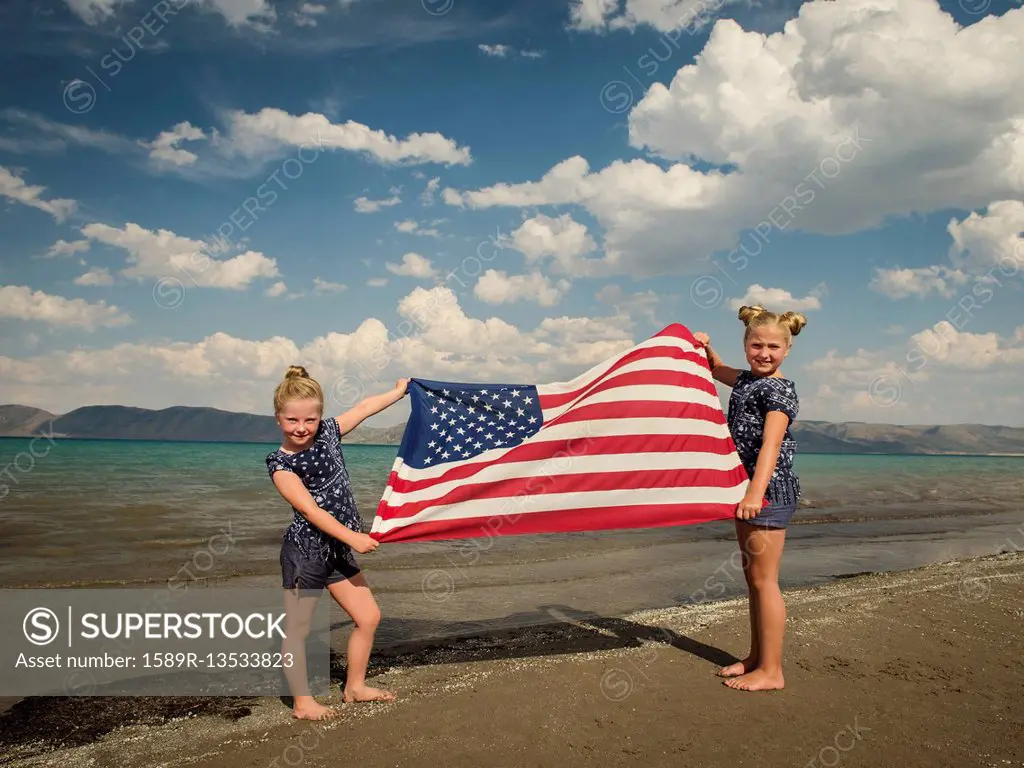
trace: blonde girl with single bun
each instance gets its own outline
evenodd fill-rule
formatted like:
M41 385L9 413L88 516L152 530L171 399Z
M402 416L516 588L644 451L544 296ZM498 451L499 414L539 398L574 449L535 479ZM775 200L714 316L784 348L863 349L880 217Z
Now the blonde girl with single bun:
M400 379L391 391L366 398L339 417L323 418L324 398L322 387L302 366L290 366L274 393L274 416L282 434L281 446L266 456L267 469L278 492L292 506L293 518L283 537L280 557L288 626L281 653L290 653L294 663L285 671L294 697L293 718L317 720L336 716L336 711L318 704L309 693L305 659L305 645L315 604L325 587L354 623L347 648L347 675L343 695L343 702L393 700L394 694L366 686L365 677L375 632L380 620L380 611L352 552L363 554L375 551L379 542L362 532L362 521L357 511L341 446L341 438L369 417L396 403L406 394L409 379Z
M732 388L727 420L738 454L750 478L748 488L735 513L735 524L748 591L751 632L750 651L744 660L718 670L727 687L750 691L783 689L782 657L786 611L778 580L786 529L800 498L800 484L792 466L796 443L790 429L798 414L799 404L795 384L781 374L780 366L791 350L792 340L807 323L803 314L791 312L777 314L759 306L743 306L737 315L744 325L744 348L749 370L727 367L712 348L707 333L695 333L696 340L704 345L713 378Z

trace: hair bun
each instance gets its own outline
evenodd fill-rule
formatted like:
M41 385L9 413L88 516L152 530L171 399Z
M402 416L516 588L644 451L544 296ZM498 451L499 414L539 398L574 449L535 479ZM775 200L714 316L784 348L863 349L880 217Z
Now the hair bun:
M802 328L806 326L807 322L806 318L802 313L787 311L779 317L779 323L787 326L792 336L798 335Z
M753 306L742 306L738 313L738 317L747 327L756 318L760 315L766 312L765 308L759 305Z
M285 379L300 378L311 378L306 370L303 366L293 365L286 370L284 377Z

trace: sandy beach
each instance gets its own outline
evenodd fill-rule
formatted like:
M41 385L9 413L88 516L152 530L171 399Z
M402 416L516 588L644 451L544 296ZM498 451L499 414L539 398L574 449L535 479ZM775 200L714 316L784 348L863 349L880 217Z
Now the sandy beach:
M788 590L787 689L770 693L744 693L725 688L713 671L744 652L748 629L745 600L737 599L642 612L615 620L550 606L551 625L504 634L393 649L375 656L372 682L398 692L399 702L341 706L341 718L328 724L294 721L281 699L27 699L0 718L1 764L15 766L185 766L235 768L254 766L560 766L574 765L721 766L1024 766L1024 666L1019 639L1024 612L1024 555L1018 552L886 574L856 576L818 587ZM328 701L338 701L337 685Z

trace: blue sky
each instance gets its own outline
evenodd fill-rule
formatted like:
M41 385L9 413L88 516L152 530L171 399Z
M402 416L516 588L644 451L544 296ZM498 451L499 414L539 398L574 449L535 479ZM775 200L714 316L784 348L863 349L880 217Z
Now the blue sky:
M707 0L541 0L469 4L460 0L280 2L265 0L46 0L15 0L0 11L5 71L17 74L0 84L0 399L63 412L85 404L200 405L268 413L272 388L288 363L301 362L335 392L373 392L402 375L466 381L550 381L571 377L674 321L709 333L726 361L742 362L739 302L804 311L810 321L783 370L798 383L805 419L1023 425L1024 322L1020 310L1024 246L1024 97L1020 93L1024 9L1010 2L904 0L724 3ZM396 410L375 423L394 423L404 415Z

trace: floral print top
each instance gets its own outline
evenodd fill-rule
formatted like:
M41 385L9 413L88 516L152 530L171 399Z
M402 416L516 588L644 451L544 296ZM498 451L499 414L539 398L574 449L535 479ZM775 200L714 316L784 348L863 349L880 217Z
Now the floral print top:
M277 471L288 471L297 474L318 505L351 530L362 533L362 521L357 510L341 447L341 433L336 418L322 419L310 447L294 454L287 453L279 448L266 456L266 463L270 477ZM337 554L340 548L349 549L346 545L312 525L299 511L293 508L293 521L284 534L284 541L292 541L305 556L325 560L333 553Z
M799 402L795 386L791 380L780 377L759 377L748 371L741 371L736 379L729 402L727 422L739 456L749 476L753 478L763 440L764 426L768 411L781 411L790 418L780 449L775 469L769 482L766 494L769 504L781 506L795 505L801 496L800 484L792 466L797 444L790 430L799 410Z

